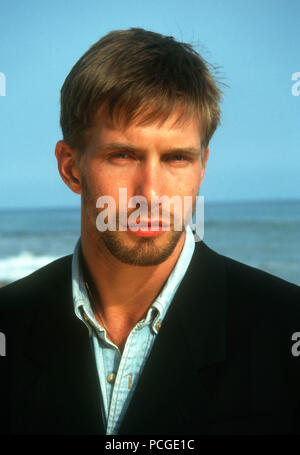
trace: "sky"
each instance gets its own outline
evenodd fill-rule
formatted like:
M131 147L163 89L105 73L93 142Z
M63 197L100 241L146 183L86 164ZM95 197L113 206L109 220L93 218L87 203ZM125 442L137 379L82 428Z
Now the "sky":
M150 2L133 0L85 0L68 0L20 1L0 2L0 182L0 209L39 207L78 207L81 197L70 191L60 179L54 153L56 142L62 138L59 122L59 105L60 89L67 75L80 56L96 41L111 30L139 27L172 36L176 39L194 44L196 49L206 60L219 68L219 75L226 84L222 106L222 120L210 143L210 154L201 191L207 201L220 201L290 199L300 198L300 95L300 82L300 26L300 0L209 0L154 0Z

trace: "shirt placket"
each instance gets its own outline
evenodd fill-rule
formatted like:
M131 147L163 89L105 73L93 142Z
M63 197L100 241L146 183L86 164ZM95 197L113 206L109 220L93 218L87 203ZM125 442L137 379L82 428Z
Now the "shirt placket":
M145 325L144 320L142 323L138 323L131 332L127 339L123 353L120 362L113 390L109 412L108 424L107 429L107 434L117 434L118 429L121 422L126 411L135 388L138 375L141 371L141 367L144 362L145 355L141 356L141 352L145 353L148 346L151 341L151 336L149 324Z

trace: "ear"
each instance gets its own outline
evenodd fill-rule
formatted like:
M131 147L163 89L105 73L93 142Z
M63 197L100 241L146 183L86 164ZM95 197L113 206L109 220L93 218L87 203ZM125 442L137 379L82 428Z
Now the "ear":
M76 158L76 151L68 145L65 141L62 140L56 143L55 154L57 160L58 168L61 177L65 184L74 192L80 195L82 190L80 172Z
M205 173L206 165L208 160L209 154L209 148L208 146L205 152L205 155L204 164L202 164L201 171L200 182L200 186L201 184Z

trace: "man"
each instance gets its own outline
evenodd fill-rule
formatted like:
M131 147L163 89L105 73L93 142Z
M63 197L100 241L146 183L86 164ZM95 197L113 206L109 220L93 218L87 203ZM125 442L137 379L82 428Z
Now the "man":
M222 434L300 433L300 360L292 349L296 334L300 329L300 287L215 253L202 241L196 243L182 205L186 197L191 197L194 210L209 153L209 142L219 122L221 93L205 61L188 45L158 34L140 29L110 32L98 42L74 65L63 86L61 93L61 121L63 140L58 142L55 151L61 178L72 191L81 195L81 235L73 255L59 259L29 276L2 289L0 293L2 325L7 329L10 391L9 408L9 432L31 434ZM140 207L129 202L125 209L120 200L120 190L126 191L127 198L139 198ZM179 198L179 205L171 204L165 212L160 197ZM181 229L174 229L178 218ZM141 211L144 200L149 206ZM129 219L139 209L136 219Z

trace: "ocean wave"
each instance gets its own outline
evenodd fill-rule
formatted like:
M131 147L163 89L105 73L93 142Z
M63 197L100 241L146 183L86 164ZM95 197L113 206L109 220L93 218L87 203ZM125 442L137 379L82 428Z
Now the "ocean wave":
M15 281L28 275L47 264L57 259L57 257L51 256L36 256L31 253L27 251L23 251L18 255L4 258L0 259L0 282L7 283Z

